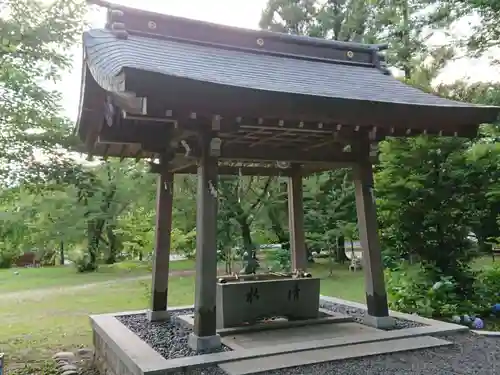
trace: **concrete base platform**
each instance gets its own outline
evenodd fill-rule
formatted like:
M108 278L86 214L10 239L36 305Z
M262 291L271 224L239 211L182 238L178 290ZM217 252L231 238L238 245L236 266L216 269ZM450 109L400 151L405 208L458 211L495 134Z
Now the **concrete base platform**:
M233 349L232 351L170 359L165 358L119 321L116 317L122 315L147 314L147 310L140 311L95 315L90 317L94 338L96 364L102 373L110 375L153 375L173 373L189 373L193 370L216 366L224 367L233 374L248 374L249 368L254 372L277 368L284 368L297 365L367 356L371 355L445 345L447 342L428 336L468 331L467 327L406 314L391 312L391 316L425 324L425 326L386 331L353 322L345 321L346 317L338 316L329 317L320 324L303 325L307 321L280 321L272 323L281 325L280 329L255 329L255 327L238 327L238 331L221 331L220 335L223 342ZM331 298L331 302L341 303L347 306L359 307L357 303ZM192 309L190 305L168 310L170 311Z
M147 317L149 321L154 322L158 322L163 321L161 322L166 322L170 320L170 315L168 311L153 311L149 310L148 312L147 310Z
M320 315L321 317L313 319L297 320L290 321L284 318L280 318L255 324L236 327L225 328L217 329L217 333L222 337L244 333L266 331L280 330L298 327L322 325L337 323L351 322L355 320L350 316L339 314L329 312L323 309L319 309ZM176 316L175 321L180 325L193 330L194 324L194 315L190 315L186 315Z
M196 351L206 351L214 349L217 349L221 347L221 338L218 334L216 335L205 337L200 337L193 333L191 333L188 338L188 344L190 348Z
M427 336L402 339L387 341L382 345L378 342L366 343L333 348L329 348L310 350L297 353L284 354L255 359L250 359L218 365L218 366L230 375L243 375L256 373L266 371L304 365L369 356L390 353L442 346L451 345L452 343L447 341Z
M339 322L335 324L326 324L297 327L291 327L286 329L257 331L230 335L223 337L223 343L234 350L251 349L288 344L301 343L305 341L314 341L344 337L355 335L366 334L377 332L381 332L380 330L357 323L351 322Z
M382 317L378 317L369 315L365 315L363 319L364 324L368 326L375 327L373 328L386 329L391 328L395 326L395 320L394 318L390 316Z

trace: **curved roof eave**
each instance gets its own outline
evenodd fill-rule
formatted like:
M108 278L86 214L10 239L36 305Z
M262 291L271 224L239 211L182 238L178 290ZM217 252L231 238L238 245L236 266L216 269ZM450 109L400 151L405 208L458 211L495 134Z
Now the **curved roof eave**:
M131 35L126 39L119 39L108 30L92 30L84 34L84 47L86 51L88 67L97 83L107 91L124 94L130 99L134 95L125 91L124 69L148 72L202 82L268 92L282 93L303 96L375 103L396 104L410 106L441 108L470 108L471 112L477 113L478 123L495 121L500 111L498 107L477 105L455 101L429 94L403 83L391 76L384 75L377 68L314 61L229 50L174 41L149 38Z

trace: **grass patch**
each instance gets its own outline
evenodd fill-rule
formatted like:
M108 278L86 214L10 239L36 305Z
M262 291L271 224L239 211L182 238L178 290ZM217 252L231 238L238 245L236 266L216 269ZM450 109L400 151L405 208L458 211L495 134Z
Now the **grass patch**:
M146 263L124 262L119 264L101 267L97 273L78 274L73 267L59 267L35 269L19 269L20 275L14 275L14 270L0 270L0 279L0 352L6 352L6 361L10 369L23 367L27 364L35 366L52 356L58 350L73 350L78 347L91 346L91 331L88 318L88 314L94 314L143 309L148 305L150 282L149 278L141 280L129 280L130 277L149 275L150 271ZM364 303L365 297L363 271L349 272L347 263L343 265L334 264L332 276L329 276L328 259L319 259L309 267L314 276L321 278L321 294ZM169 305L174 306L194 304L194 274L184 276L171 276L169 290ZM170 263L170 271L194 270L194 260L184 260ZM477 260L474 267L478 269L493 265L490 257ZM70 288L77 285L90 284L100 281L111 281L106 285L93 285L83 288ZM2 293L34 290L33 292L16 295L2 296ZM56 286L68 286L69 288L50 289ZM488 322L490 327L498 322Z
M472 268L476 270L479 270L492 267L496 264L500 264L500 258L497 257L497 261L493 261L492 257L490 256L484 256L474 260L472 263Z
M4 299L0 305L0 319L2 326L0 333L0 351L6 352L6 360L10 368L18 367L28 363L35 363L51 357L56 351L65 350L71 350L83 346L91 346L91 333L88 315L121 311L142 309L146 307L148 299L147 292L151 281L137 280L124 280L101 287L97 285L87 288L75 290L70 288L66 291L62 289L54 291L48 290L42 291L37 295L17 299L12 297ZM193 303L194 285L193 275L185 277L172 277L170 281L169 294L169 305L188 305Z
M111 280L122 277L131 277L143 275L147 275L149 272L146 266L136 268L132 270L128 268L119 268L121 267L102 265L97 272L87 273L78 273L74 267L70 266L63 266L39 268L25 268L0 270L0 293L10 292L58 286L69 286Z
M4 269L0 270L0 293L13 292L21 291L25 290L63 286L71 286L113 280L120 278L125 278L141 276L145 276L151 273L151 266L146 262L122 262L111 265L100 265L97 272L83 273L78 273L74 266L61 266L38 268L20 268ZM182 260L171 262L169 267L171 272L194 270L195 264L193 260Z
M321 278L321 284L320 291L322 295L331 296L358 302L364 302L365 298L364 279L364 275L363 271L359 271L353 272L348 270L348 265L347 261L344 265L334 263L332 275L330 277L330 267L328 263L328 259L316 259L314 264L311 265L310 270L313 276Z

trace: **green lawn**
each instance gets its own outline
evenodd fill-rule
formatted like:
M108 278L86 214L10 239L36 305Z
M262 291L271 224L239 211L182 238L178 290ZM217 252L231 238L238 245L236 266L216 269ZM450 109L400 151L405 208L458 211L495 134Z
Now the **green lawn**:
M73 266L63 266L40 268L27 268L0 270L0 293L21 291L33 288L58 287L62 285L67 286L84 284L117 279L118 278L130 278L144 275L145 276L151 273L150 267L147 263L133 262L124 262L111 265L101 265L97 272L78 274ZM190 260L183 260L170 263L170 271L181 271L194 269L194 261Z
M19 275L14 275L14 270L0 270L0 352L4 352L10 368L15 368L26 363L32 363L49 358L57 350L71 350L78 347L91 345L91 333L87 315L102 313L142 309L148 307L149 273L147 266L128 262L112 266L102 266L97 273L85 274L77 274L73 267L62 267L19 270ZM312 274L322 278L320 293L355 301L364 302L364 279L363 272L348 272L348 265L335 265L330 277L327 261L320 261L311 267ZM194 275L178 276L170 277L169 306L189 305L193 303ZM171 262L171 271L193 269L193 261ZM491 265L491 261L483 260L476 267L486 267ZM79 288L83 283L88 286ZM103 287L102 281L107 282Z
M0 305L0 321L2 325L0 332L0 352L5 352L7 360L12 367L21 364L49 358L58 350L70 350L78 347L91 345L91 334L87 315L102 313L131 310L144 309L147 305L150 280L130 280L124 279L104 286L98 284L87 288L75 289L74 288L41 290L37 294L20 292L17 298L10 296L4 299ZM169 300L170 305L185 305L193 303L194 281L193 276L180 277L171 277Z

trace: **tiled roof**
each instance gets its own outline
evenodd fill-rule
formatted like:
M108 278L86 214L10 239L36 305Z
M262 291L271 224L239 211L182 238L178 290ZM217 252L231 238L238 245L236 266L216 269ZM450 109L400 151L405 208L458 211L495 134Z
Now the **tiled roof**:
M292 57L285 57L223 48L162 39L149 38L130 34L127 39L119 39L108 30L96 29L84 33L83 42L87 58L87 63L96 81L106 89L111 77L117 76L123 68L132 68L172 76L212 83L266 91L332 98L341 98L355 100L423 105L428 106L473 106L472 104L453 101L430 94L409 86L373 67L350 65L324 61L314 61Z

